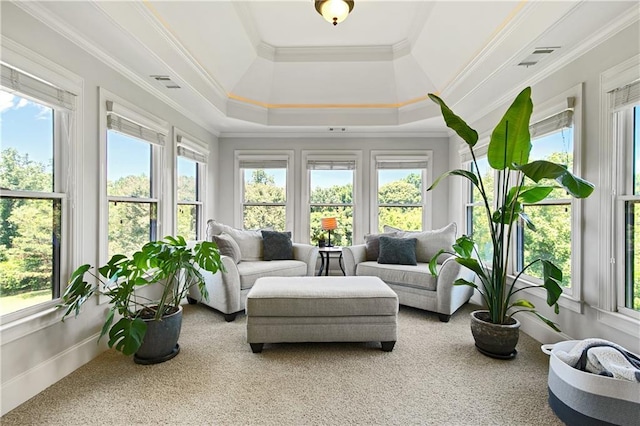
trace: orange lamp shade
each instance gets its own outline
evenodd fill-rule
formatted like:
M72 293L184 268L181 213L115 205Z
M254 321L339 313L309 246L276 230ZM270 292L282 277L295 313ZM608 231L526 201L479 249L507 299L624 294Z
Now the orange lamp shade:
M321 221L321 226L323 230L333 230L337 229L337 223L336 218L332 217L330 218L322 218Z

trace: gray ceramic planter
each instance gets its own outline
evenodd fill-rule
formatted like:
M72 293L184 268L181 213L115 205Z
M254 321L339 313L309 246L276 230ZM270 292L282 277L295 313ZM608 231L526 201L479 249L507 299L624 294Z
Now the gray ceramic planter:
M515 357L517 353L515 348L519 338L519 332L520 324L517 319L511 317L511 323L505 325L489 323L489 313L485 310L471 312L471 329L477 349L482 353L493 358L504 359L511 359Z
M151 320L144 320L147 325L147 330L142 344L134 357L134 361L139 364L154 364L166 361L176 356L180 350L178 343L177 344L181 329L183 309L180 305L178 312L163 317L161 321Z

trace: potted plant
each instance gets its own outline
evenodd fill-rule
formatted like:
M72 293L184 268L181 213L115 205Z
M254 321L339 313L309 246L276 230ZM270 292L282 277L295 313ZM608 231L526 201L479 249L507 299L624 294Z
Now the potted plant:
M487 310L472 312L472 332L478 348L484 354L498 358L512 358L516 353L515 349L519 333L519 323L512 315L523 311L532 313L554 330L560 331L557 324L539 313L531 302L518 296L522 290L538 287L546 291L546 302L557 314L559 310L557 302L561 294L562 271L550 261L538 258L527 264L514 278L508 277L507 270L511 242L515 224L519 222L534 232L536 228L524 211L523 204L536 203L543 200L556 188L560 187L576 198L588 197L595 188L592 184L574 175L563 165L543 160L529 162L529 154L532 146L529 130L529 124L533 106L530 87L526 87L515 99L493 131L488 148L487 158L489 165L495 172L496 189L494 206L490 205L485 185L479 172L474 147L478 140L478 133L450 110L443 100L433 94L429 94L430 99L439 105L446 125L457 133L466 143L470 151L474 167L472 171L458 169L447 172L438 178L428 190L437 186L441 179L449 175L460 176L468 180L480 193L491 239L491 265L485 264L480 257L472 237L463 236L456 241L451 252L442 250L431 259L430 268L432 274L436 275L436 259L443 251L455 256L455 261L476 273L479 284L461 279L456 281L455 285L468 285L479 291ZM541 263L543 276L541 285L528 283L519 287L515 287L522 274L536 263Z
M209 297L199 268L215 273L223 268L217 246L213 242L202 241L191 248L181 235L147 243L130 257L120 254L113 255L105 265L97 268L87 264L81 266L72 273L66 290L58 307L66 310L61 320L73 313L78 317L82 306L94 295L104 295L111 304L99 337L109 334L108 345L128 356L134 354L135 363L151 364L165 361L174 357L179 351L178 339L182 320L181 300L187 295L190 287L196 284L204 298ZM160 298L151 298L143 293L153 285L160 286ZM97 284L87 282L87 275L96 278ZM114 324L115 315L121 316Z
M319 229L315 230L311 241L315 241L319 247L325 247L326 243L326 239L325 234L324 232Z

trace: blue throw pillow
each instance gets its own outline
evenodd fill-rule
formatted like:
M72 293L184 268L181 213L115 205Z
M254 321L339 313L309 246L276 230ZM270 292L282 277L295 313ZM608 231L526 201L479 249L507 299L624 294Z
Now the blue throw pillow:
M378 263L383 264L417 265L416 256L416 238L397 238L381 235L379 239L379 252Z
M291 238L291 232L282 232L262 230L263 246L263 258L265 261L276 260L293 260L293 248Z

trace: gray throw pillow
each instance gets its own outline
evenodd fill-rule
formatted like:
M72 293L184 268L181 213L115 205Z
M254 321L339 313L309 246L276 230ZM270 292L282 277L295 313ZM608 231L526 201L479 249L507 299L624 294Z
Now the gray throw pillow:
M416 238L397 238L385 236L380 236L379 240L380 244L380 252L377 263L384 264L417 265L416 256Z
M219 249L221 255L231 257L237 265L241 259L241 251L239 246L233 238L227 234L223 233L219 235L213 235L212 238L213 242L215 242Z
M376 261L379 256L379 239L381 235L393 237L396 236L396 232L390 232L382 234L366 234L364 237L366 257L366 261Z
M263 258L265 261L276 260L293 260L293 248L291 238L291 232L282 232L262 230L263 248Z
M416 251L416 258L418 262L424 263L428 263L431 259L440 249L444 249L448 251L452 251L452 246L456 240L456 223L452 223L440 229L429 231L405 231L386 225L384 227L384 232L397 232L397 237L410 238L417 238ZM438 257L437 263L442 264L450 255L443 254Z

